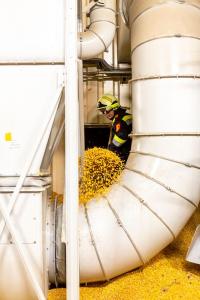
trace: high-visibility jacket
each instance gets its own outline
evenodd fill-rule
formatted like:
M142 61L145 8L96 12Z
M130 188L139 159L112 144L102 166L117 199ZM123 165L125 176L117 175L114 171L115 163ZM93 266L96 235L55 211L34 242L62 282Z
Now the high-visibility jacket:
M126 161L128 157L131 146L131 140L129 136L132 130L132 116L125 111L125 110L121 108L117 110L116 110L114 118L112 122L112 132L111 141L108 147L110 150L115 152L119 155L122 160Z

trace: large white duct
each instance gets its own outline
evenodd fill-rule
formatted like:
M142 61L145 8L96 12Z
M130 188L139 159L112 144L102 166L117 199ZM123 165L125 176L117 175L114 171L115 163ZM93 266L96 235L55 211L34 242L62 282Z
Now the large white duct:
M80 274L82 282L106 280L143 265L175 239L187 222L198 205L200 197L200 156L200 121L199 114L200 104L199 100L200 88L199 76L200 72L200 34L199 30L200 14L200 1L180 1L136 0L127 2L127 11L129 11L129 22L131 27L132 61L133 76L132 81L133 107L134 127L132 149L120 182L114 185L108 194L100 199L94 199L85 206L80 206Z
M78 38L80 42L78 44L78 56L82 59L88 59L96 56L107 50L109 46L113 40L115 34L116 26L116 0L107 0L103 1L92 1L95 5L91 7L90 12L90 24L88 29L84 32L80 33Z

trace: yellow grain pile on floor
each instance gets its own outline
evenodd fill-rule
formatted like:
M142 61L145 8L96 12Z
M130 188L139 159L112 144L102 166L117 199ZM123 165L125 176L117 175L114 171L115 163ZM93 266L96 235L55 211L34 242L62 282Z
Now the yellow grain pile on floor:
M102 284L90 287L81 287L80 294L81 292L80 300L181 300L200 300L200 265L190 264L185 262L185 258L187 250L196 227L200 222L200 211L197 211L189 223L185 228L177 240L169 246L146 266L137 270L119 277L106 284ZM66 300L66 289L56 289L54 290L50 290L48 300Z
M81 162L81 179L79 192L80 194L80 203L87 203L91 199L98 196L102 195L108 192L109 187L118 180L124 165L120 158L113 152L106 149L100 148L95 147L85 151L84 156Z

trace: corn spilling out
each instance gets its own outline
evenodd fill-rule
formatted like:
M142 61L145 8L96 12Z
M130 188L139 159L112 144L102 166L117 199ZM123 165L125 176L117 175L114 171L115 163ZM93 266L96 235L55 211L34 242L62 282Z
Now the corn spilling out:
M98 197L107 193L110 186L118 180L122 171L124 167L124 164L120 158L113 152L109 150L101 148L94 147L85 151L83 158L79 162L80 173L79 194L79 203L86 203L95 197ZM51 198L59 203L63 203L63 195L58 194L53 192Z
M152 260L149 264L141 268L119 277L113 280L109 283L92 285L89 287L81 287L80 292L80 300L181 300L200 300L200 265L191 264L186 262L185 259L186 254L196 227L200 222L200 210L198 210L185 228L175 242L174 242ZM66 289L55 289L49 291L49 295L48 300L66 300Z
M109 187L115 182L119 179L121 172L123 169L124 165L120 158L113 152L106 149L100 148L95 147L86 151L82 160L81 161L81 178L79 191L80 195L80 203L86 203L94 197L97 197L103 195L108 192Z

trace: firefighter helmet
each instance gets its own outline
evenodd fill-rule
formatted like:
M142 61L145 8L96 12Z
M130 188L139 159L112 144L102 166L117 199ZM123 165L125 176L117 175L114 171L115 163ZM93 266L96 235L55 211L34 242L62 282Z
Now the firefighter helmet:
M99 110L109 112L111 110L117 110L120 106L120 105L117 98L114 96L110 94L105 94L98 99L97 108Z

